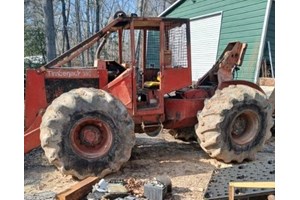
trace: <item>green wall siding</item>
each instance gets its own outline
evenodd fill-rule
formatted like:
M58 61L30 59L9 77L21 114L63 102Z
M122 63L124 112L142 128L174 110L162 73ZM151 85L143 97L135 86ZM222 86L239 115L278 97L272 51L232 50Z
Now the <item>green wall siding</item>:
M218 57L219 57L229 42L238 41L244 42L248 44L246 52L241 68L238 72L236 78L250 81L254 81L259 49L267 4L267 0L198 0L194 3L190 0L185 0L176 7L175 7L163 16L169 17L192 18L218 12L222 12L222 21L221 28L218 51Z
M273 0L272 5L269 18L268 25L266 40L264 51L264 58L268 58L266 59L269 60L269 56L267 40L268 42L269 40L270 44L272 59L273 66L275 69L275 0L274 2Z
M160 43L159 32L157 31L148 31L147 40L147 47L146 58L147 56L146 63L146 68L160 68L160 62L159 58L160 48Z

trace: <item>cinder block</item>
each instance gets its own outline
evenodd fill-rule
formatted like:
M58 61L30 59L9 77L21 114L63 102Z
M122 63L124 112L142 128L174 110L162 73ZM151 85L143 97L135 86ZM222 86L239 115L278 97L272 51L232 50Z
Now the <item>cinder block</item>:
M144 196L150 200L163 200L165 195L166 195L167 191L166 187L162 184L156 181L152 182L151 182L144 185Z

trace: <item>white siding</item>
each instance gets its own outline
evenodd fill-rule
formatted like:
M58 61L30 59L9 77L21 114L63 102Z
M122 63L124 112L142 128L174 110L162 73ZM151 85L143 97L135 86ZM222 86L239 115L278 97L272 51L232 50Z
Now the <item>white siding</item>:
M191 27L191 49L192 55L191 53L192 59L192 81L196 81L204 75L213 65L216 61L219 39L221 22L221 18L222 14L218 13L213 15L192 19L190 23Z

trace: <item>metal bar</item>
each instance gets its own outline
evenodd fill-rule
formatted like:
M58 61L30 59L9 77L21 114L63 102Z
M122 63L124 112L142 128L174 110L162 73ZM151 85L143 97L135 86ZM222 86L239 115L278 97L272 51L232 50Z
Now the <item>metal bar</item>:
M146 67L146 56L147 48L146 50L147 46L147 30L145 29L143 29L143 36L142 51L142 70L143 74L145 73ZM141 87L144 88L144 83L145 79L144 75L143 75L141 79L142 79L141 82Z
M235 195L234 189L235 187L242 188L275 188L275 182L229 182L229 187L228 192L229 200L234 200L234 193Z
M136 67L136 63L135 52L135 33L134 24L132 21L130 24L130 31L131 47L131 63L134 68Z
M122 48L122 43L123 29L119 29L118 32L118 36L119 50L119 64L122 64L123 61L122 56L123 55Z
M186 38L187 42L186 40L187 44L186 42L187 48L187 65L190 70L191 66L191 42L190 27L190 22L186 23ZM190 75L191 77L191 74Z
M163 16L167 13L170 11L168 10L170 10L174 7L181 2L182 2L182 0L178 0L174 3L160 14L159 13L158 17L162 17Z
M95 43L97 42L99 38L96 38L87 44L83 46L79 49L71 54L69 55L71 56L66 57L61 61L57 62L54 66L58 67L63 65L67 63L79 55L84 51L89 48Z
M160 83L159 89L162 90L163 88L164 82L165 64L164 60L165 58L164 54L165 46L165 24L162 20L160 23L160 72L161 70L160 77L161 75L160 79L161 85Z
M271 69L272 78L274 78L274 71L273 67L272 58L271 51L270 42L269 41L267 42L268 46L269 57L270 61Z
M263 55L263 51L265 46L265 39L266 39L268 23L271 10L273 0L267 0L267 5L264 20L263 29L262 31L260 44L258 54L257 60L255 73L254 78L254 83L256 83L258 82L258 78L261 65L261 63Z
M264 59L264 65L265 77L268 77L267 66L266 59Z
M135 22L131 21L130 26L130 32L131 50L131 67L133 68L132 73L133 73L132 86L132 95L131 99L134 101L135 101L136 101L137 81L137 70L138 70L136 65L135 50L135 34L134 23ZM133 104L133 114L134 116L137 111L137 104L134 102Z
M55 65L60 61L66 57L67 57L73 53L74 52L78 50L78 52L82 53L84 51L82 47L90 43L93 43L98 40L105 35L108 30L119 22L123 20L122 18L119 18L113 21L102 30L96 33L89 38L80 43L72 48L61 55L57 57L41 67L39 71L43 71L47 68L51 67Z
M165 43L165 24L162 20L160 23L160 68L163 73L164 71L165 63L164 60L165 55L164 57Z
M275 188L275 182L271 181L273 182L256 182L252 181L254 182L229 182L229 187L233 187L246 188Z
M96 50L95 57L96 59L100 59L100 53L103 47L106 43L107 39L110 34L108 32L104 37L100 44L99 45Z

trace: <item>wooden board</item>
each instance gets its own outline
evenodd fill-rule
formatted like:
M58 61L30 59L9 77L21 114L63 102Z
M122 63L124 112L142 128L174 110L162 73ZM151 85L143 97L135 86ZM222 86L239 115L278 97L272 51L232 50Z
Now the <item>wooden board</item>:
M56 196L58 200L79 200L81 199L89 193L92 189L92 185L96 184L100 179L101 178L95 177L89 177L77 183L64 191L60 193Z
M228 197L229 195L229 200L234 200L234 189L235 187L242 188L275 188L275 182L230 182L229 184L229 188L228 193L229 191Z
M275 79L274 78L260 77L259 80L259 85L262 86L275 86Z

